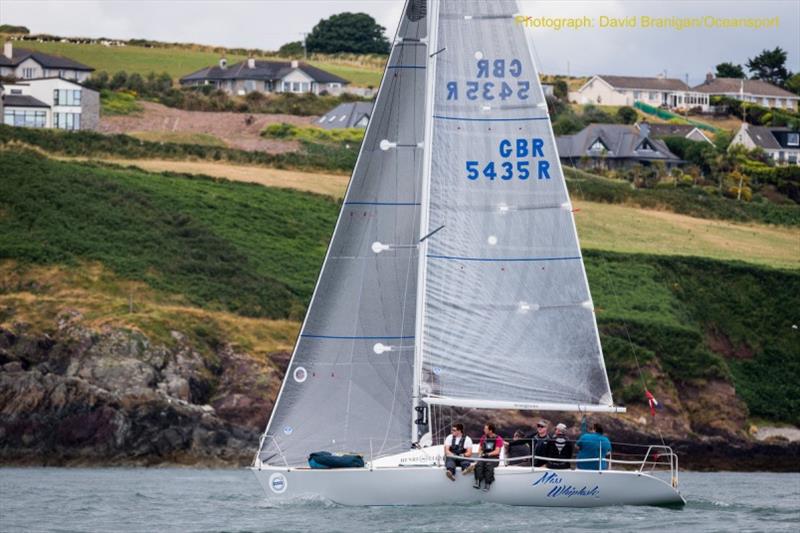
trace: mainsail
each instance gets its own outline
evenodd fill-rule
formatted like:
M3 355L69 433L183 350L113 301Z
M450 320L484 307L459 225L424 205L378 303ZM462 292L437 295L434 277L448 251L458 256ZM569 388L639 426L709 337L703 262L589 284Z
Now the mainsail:
M427 229L436 232L422 246L422 318L420 394L430 403L471 407L500 407L601 410L612 405L592 304L569 199L538 74L533 60L532 45L515 0L441 0L431 18L438 21L435 48L443 51L435 56L433 122L428 190Z
M424 106L427 19L425 1L411 0L406 6L376 99L375 105L323 267L282 387L261 444L259 457L263 463L304 464L310 451L356 452L378 456L409 450L410 442L418 256L420 193L423 154Z

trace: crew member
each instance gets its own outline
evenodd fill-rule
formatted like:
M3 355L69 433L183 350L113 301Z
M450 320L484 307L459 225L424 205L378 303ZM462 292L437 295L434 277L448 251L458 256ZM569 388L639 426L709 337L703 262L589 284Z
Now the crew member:
M471 463L464 457L471 457L473 443L469 436L464 435L463 423L455 423L451 429L451 434L446 437L444 444L446 475L451 481L455 481L455 471L456 467L460 466L463 472Z
M479 448L480 457L486 459L490 459L490 461L478 461L477 464L470 465L468 469L464 470L465 475L474 469L475 475L475 482L472 486L476 489L480 489L483 481L483 491L489 491L491 485L494 481L494 470L499 460L499 457L504 443L502 438L495 433L495 426L491 423L487 423L484 427L484 433L480 439Z

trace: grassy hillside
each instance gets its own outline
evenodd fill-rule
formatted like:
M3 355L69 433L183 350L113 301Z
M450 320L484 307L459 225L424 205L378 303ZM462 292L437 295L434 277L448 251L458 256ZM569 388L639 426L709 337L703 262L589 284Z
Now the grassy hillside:
M217 64L220 58L218 53L204 50L179 47L148 48L139 46L109 47L98 44L86 44L26 41L15 43L15 46L67 57L93 67L98 71L113 73L122 70L131 73L137 72L143 76L151 72L167 72L174 80L205 67ZM330 59L316 61L312 59L309 63L341 77L358 86L379 86L382 70L368 66ZM228 54L227 58L230 64L246 59L245 55Z
M0 215L0 258L40 264L77 264L81 261L96 261L124 278L142 281L159 290L184 295L189 303L251 316L298 319L315 281L319 258L323 253L335 218L336 206L329 198L254 185L218 183L210 179L189 179L54 161L31 153L1 151L0 156L0 187L4 192Z
M326 197L253 185L52 160L27 152L0 151L0 281L0 322L28 317L66 306L85 308L98 321L118 319L166 337L170 329L187 329L203 339L227 338L247 346L288 345L297 323L264 320L256 317L299 319L308 300L336 217L337 204ZM800 422L800 370L796 356L800 349L795 313L800 306L800 272L704 258L627 254L586 250L586 262L614 391L622 401L641 401L641 391L630 379L634 366L628 335L645 367L655 364L665 372L660 378L651 375L650 387L658 394L677 383L713 379L732 380L754 415L765 419Z
M609 179L569 167L565 167L564 172L572 198L601 202L634 205L645 208L666 209L678 213L697 217L744 222L756 222L794 226L800 226L800 206L795 204L783 205L773 203L765 199L751 202L738 202L728 198L709 194L702 189L692 188L634 188L629 181Z

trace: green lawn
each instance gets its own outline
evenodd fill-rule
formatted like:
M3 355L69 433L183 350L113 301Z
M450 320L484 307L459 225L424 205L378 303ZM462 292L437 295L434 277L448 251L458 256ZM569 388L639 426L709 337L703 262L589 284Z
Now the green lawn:
M12 262L15 269L40 268L84 269L87 263L109 272L118 288L124 279L142 286L135 294L151 291L171 295L218 317L240 316L300 319L312 291L339 207L329 198L296 191L175 174L160 174L48 159L28 151L0 150L0 262ZM753 415L774 421L800 422L800 370L797 357L800 339L792 325L797 323L796 310L800 308L800 272L699 257L631 254L585 250L585 261L614 392L621 401L641 401L641 391L630 385L635 367L628 336L644 364L657 363L665 374L648 384L655 393L674 388L676 383L713 379L732 380ZM159 317L195 313L189 309L166 311L159 307L146 316L151 328L159 328ZM262 328L255 321L236 333L246 339ZM227 325L211 333L200 327L198 335L227 336ZM112 301L119 311L127 306L122 289ZM285 344L293 326L275 326ZM17 299L15 307L36 306L38 302ZM17 286L12 282L0 284L0 295ZM217 321L235 327L236 321L226 317ZM272 345L263 335L253 345Z
M67 57L93 67L98 71L105 71L110 74L122 70L129 73L137 72L144 76L151 72L166 72L176 80L181 77L205 67L217 64L220 58L219 53L175 47L155 48L148 48L136 46L108 47L97 44L77 44L71 43L27 41L13 44L18 47L38 50L44 52ZM347 65L334 61L310 61L309 63L346 79L355 85L378 87L383 71L370 67L360 67ZM246 56L230 54L226 57L231 64L246 59Z

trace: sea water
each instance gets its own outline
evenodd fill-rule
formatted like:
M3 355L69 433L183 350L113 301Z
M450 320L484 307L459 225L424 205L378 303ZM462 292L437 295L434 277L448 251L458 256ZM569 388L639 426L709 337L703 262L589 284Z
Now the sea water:
M445 531L449 532L554 530L559 531L735 531L739 533L749 531L800 531L800 474L746 473L682 473L680 490L689 503L683 510L643 507L617 507L590 509L524 508L490 504L419 507L391 507L349 508L315 500L272 507L266 500L253 474L246 470L87 468L2 468L0 472L0 531L113 531L136 532L167 531L282 531L341 531L349 533L364 531Z

